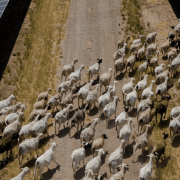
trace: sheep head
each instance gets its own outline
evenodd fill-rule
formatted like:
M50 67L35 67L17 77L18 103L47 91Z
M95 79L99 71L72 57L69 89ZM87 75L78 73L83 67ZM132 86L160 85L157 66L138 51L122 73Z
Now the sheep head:
M25 168L21 168L22 172L23 170L25 174L31 173L30 172L30 168L26 167Z
M44 134L43 133L39 133L37 137L38 137L39 141L40 140L44 138Z
M73 60L73 64L77 63L78 61L78 59L74 58Z

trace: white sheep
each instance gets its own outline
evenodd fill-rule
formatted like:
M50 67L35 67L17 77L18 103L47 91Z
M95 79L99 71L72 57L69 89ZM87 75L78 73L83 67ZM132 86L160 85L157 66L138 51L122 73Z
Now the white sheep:
M145 89L143 91L141 95L141 100L146 99L147 99L147 97L151 94L149 93L153 92L153 87L155 83L155 80L152 80L150 86L149 86Z
M178 117L180 114L180 106L176 106L178 107L175 107L171 110L170 115L170 119L172 119Z
M53 107L52 108L52 112L54 112L54 107L55 109L55 106L57 111L57 106L60 106L61 105L61 101L62 97L61 94L57 94L55 95L50 97L50 99L48 101L47 106Z
M148 46L146 50L146 59L147 57L147 56L151 56L155 54L157 50L157 44L152 44L148 45Z
M140 43L136 44L131 44L130 49L130 56L132 52L138 52L138 51L140 48L142 44L143 43Z
M120 144L118 148L109 156L107 163L111 174L114 174L115 171L119 164L120 166L122 163L124 152L125 144L126 144L124 139L122 139L121 141L120 139ZM111 170L112 168L112 172Z
M99 105L98 110L99 108L100 114L101 116L101 113L102 109L106 106L105 105L109 103L111 98L111 94L112 86L108 86L108 90L105 94L100 96L98 101Z
M114 63L114 79L117 75L118 71L120 71L120 75L122 73L124 69L126 64L125 63L125 54L123 54L121 58L116 60Z
M22 118L24 115L24 113L23 112L19 112L19 115L17 120L10 124L6 126L3 132L3 137L5 138L9 138L13 135L11 134L18 133L21 128Z
M62 94L65 93L66 95L66 92L70 91L70 93L75 82L75 80L76 79L72 78L68 81L63 82L59 85L58 89L58 92Z
M98 176L101 165L101 156L106 153L104 151L103 149L100 149L95 151L98 151L98 156L89 161L86 166L85 171L89 170L90 169L94 170L93 171L93 174Z
M95 118L93 121L93 123L91 123L91 125L83 130L82 131L80 137L80 144L82 148L83 144L83 140L85 142L88 142L92 141L93 144L93 141L95 133L95 129L96 125L100 123L100 122L99 118Z
M40 109L44 109L46 105L45 100L46 99L41 99L43 100L38 101L34 104L34 108L35 110Z
M156 67L157 65L158 67L158 61L160 52L158 51L154 57L150 59L149 67L151 67L151 72L153 72Z
M144 125L148 124L152 119L151 111L151 107L149 107L139 115L138 122L138 134L141 134L142 129ZM140 125L141 127L140 132L139 129Z
M171 42L171 40L169 37L168 40L166 42L161 45L161 51L163 56L165 56L169 50Z
M116 81L114 81L113 87L110 94L111 94L111 99L115 97L114 96L116 95L116 85L119 83Z
M136 51L133 55L129 56L126 62L126 72L130 73L128 72L130 72L130 69L132 73L134 66L134 65L136 61L137 57L137 53ZM129 66L129 70L128 68Z
M14 95L10 95L7 99L0 101L0 110L1 110L6 107L10 106L12 101L16 98L15 97Z
M138 86L135 86L133 91L128 94L126 94L126 106L128 106L129 107L130 105L130 111L132 106L135 108L136 106L137 94Z
M20 169L23 171L17 176L11 179L12 180L23 180L25 175L29 173L30 173L30 168L26 167Z
M178 67L179 69L180 63L180 53L179 53L176 58L172 61L171 65L172 71L173 69L173 74L176 74Z
M44 168L44 167L48 167L50 165L51 161L53 161L58 165L60 164L58 163L57 163L54 156L54 152L53 152L54 150L57 146L56 142L54 142L49 145L51 145L50 149L47 150L44 154L37 158L35 165L34 176L33 180L35 180L35 179L37 168L40 168L40 178L44 178L42 176L42 172Z
M170 77L170 72L167 70L161 73L156 76L156 80L157 84L160 84L164 82L166 78L166 77Z
M137 57L139 57L139 60L143 57L145 56L145 51L146 43L144 43L142 48L139 49L137 53Z
M148 77L150 75L145 74L147 75L144 75L144 79L138 82L137 84L138 88L138 92L140 92L140 93L147 87L147 83Z
M52 118L52 114L51 113L47 113L45 117L42 119L36 122L32 127L32 135L33 133L36 137L39 133L42 133L46 130L47 135L49 136L48 131L48 123L47 122L49 118Z
M101 92L102 86L104 86L105 87L105 91L107 86L109 86L111 79L113 70L111 69L113 68L109 68L108 71L100 75L99 81L100 87L100 94Z
M76 174L76 170L80 165L80 161L84 162L83 163L83 167L85 164L84 165L85 156L86 156L85 152L88 147L90 147L89 143L85 143L84 147L83 148L79 148L73 151L71 155L72 165L72 169L73 167L74 174Z
M95 75L96 74L98 79L99 75L100 67L101 62L102 64L102 59L100 58L96 60L98 60L98 62L90 67L88 71L88 75L89 79L93 77L93 75Z
M157 156L153 155L155 154L146 155L151 158L150 159L148 163L149 164L147 164L142 168L140 170L138 180L150 180L151 179L152 169L152 159Z
M145 36L143 35L139 35L138 33L139 39L137 39L133 40L133 44L137 44L141 43L141 39Z
M119 138L120 140L123 139L125 140L125 144L129 144L129 139L131 135L132 129L132 125L131 124L134 120L131 118L129 118L128 123L123 126L119 133Z
M125 110L121 113L120 114L115 120L115 124L117 133L117 138L119 135L119 133L121 129L123 126L124 125L128 122L128 114L127 113L129 109L129 107L125 107ZM119 129L116 127L119 126Z
M120 58L124 55L126 54L127 44L128 43L125 43L122 48L116 51L113 56L114 61Z
M137 120L138 122L138 117L140 113L141 113L147 109L148 109L150 105L152 105L151 97L152 98L154 94L155 93L151 92L150 93L147 99L142 100L138 103L137 110Z
M177 136L179 134L180 126L180 116L179 116L175 118L172 118L174 119L170 121L169 126L170 133L171 139L171 144L173 142L174 138L174 137L177 133ZM171 131L173 131L173 135L171 137Z
M65 124L63 124L67 121L68 121L70 110L71 109L73 109L73 105L71 104L69 104L68 107L59 112L55 115L55 128L54 126L55 130L55 134L56 132L56 123L58 123L59 124L58 131L59 132L62 122L65 129Z
M48 95L51 90L52 92L52 89L51 88L47 88L47 92L43 92L38 95L38 101L43 100L41 99L48 100Z
M88 94L91 89L92 85L94 81L95 80L91 80L89 83L80 88L79 92L78 90L78 96L77 94L78 100L78 105L80 108L79 101L81 98L82 100L82 104L83 106L83 101L87 98Z
M118 49L122 48L126 42L127 43L128 43L128 39L129 40L131 36L129 35L125 35L124 38L119 40L118 43Z
M129 170L129 165L127 165L124 163L122 163L122 165L117 166L122 169L118 172L112 175L109 180L124 180L124 176L126 172L126 170Z
M20 167L21 167L23 159L24 159L25 155L29 153L29 158L28 156L27 161L30 157L32 152L35 151L36 151L37 156L38 158L38 155L37 150L39 145L39 141L44 138L44 134L43 133L39 133L37 137L36 138L28 139L27 139L19 145L18 150L19 152L18 153L19 163ZM21 155L22 157L21 161L20 162Z
M45 109L37 110L33 110L30 115L29 120L30 122L34 120L38 114L42 116L43 117L45 117L48 110L52 109L51 108L48 104ZM59 106L59 101L58 104ZM51 104L51 103L50 102L50 104Z
M173 62L171 61L177 57L177 49L176 48L172 48L171 51L169 51L167 55L167 59L171 62Z
M102 114L103 112L105 117L106 123L106 129L108 127L108 123L110 118L112 115L113 114L115 114L115 119L116 117L116 111L117 103L119 100L120 99L116 96L115 95L113 102L110 103L105 105L105 107L103 109Z
M7 111L11 110L13 113L17 112L17 110L21 107L22 103L23 102L19 102L15 105L14 105L7 107L3 108L0 112L0 116L3 115L4 115L8 112Z
M74 72L71 73L68 78L70 81L70 79L74 79L75 81L74 82L76 85L77 88L77 83L78 81L80 86L81 78L81 71L86 67L83 65L81 65L79 69Z
M39 121L38 120L42 117L39 115L37 115L34 121L31 122L25 125L23 125L19 133L19 137L18 140L19 143L21 138L27 139L25 138L28 138L31 134L32 136L32 128L35 123Z
M135 78L129 78L129 80L130 80L127 84L123 85L122 89L123 97L123 102L124 100L124 95L131 93L133 91L134 87Z
M157 98L157 94L161 95L161 98L167 91L167 84L168 86L167 82L168 84L168 79L170 78L166 77L165 81L161 84L156 87L155 96L155 98Z
M152 32L154 33L149 33L146 38L146 42L150 44L153 43L155 43L156 35L157 37L157 32Z
M145 73L147 69L150 62L150 59L146 59L146 60L147 61L142 64L140 64L137 71L138 71L139 78L141 79L141 75L143 75L144 71Z
M164 71L163 70L163 69L165 65L164 64L160 64L160 65L156 67L154 71L155 75L156 76Z
M146 146L148 143L148 131L151 126L148 124L144 126L146 126L146 128L145 132L141 135L137 137L135 141L136 143L134 147L132 161L132 163L136 152L138 149L142 149L142 153L144 151Z
M66 82L66 78L73 72L74 72L74 67L76 62L77 64L78 60L76 59L77 58L73 59L72 63L71 63L67 65L63 66L61 73L61 83L62 81L63 76L65 76L65 80Z
M180 19L178 19L178 23L175 27L176 37L177 38L180 33Z
M100 89L100 85L98 84L94 87L96 88L92 91L89 91L86 99L86 106L89 106L89 112L91 108L92 110L92 106L93 108L97 105L96 104L96 103L98 99L98 90ZM94 107L93 106L93 105L94 103Z

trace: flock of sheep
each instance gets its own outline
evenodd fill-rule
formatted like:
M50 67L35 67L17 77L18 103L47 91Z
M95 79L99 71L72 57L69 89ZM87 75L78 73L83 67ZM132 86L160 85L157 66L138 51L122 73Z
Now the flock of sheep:
M127 54L127 43L131 36L125 36L122 40L118 41L118 49L113 56L114 60L114 70L109 68L107 72L99 75L100 65L103 61L101 58L97 59L97 63L90 67L88 72L89 82L80 88L77 95L72 94L74 90L81 81L81 73L85 65L81 65L79 69L75 71L75 63L79 62L75 58L72 63L62 68L61 83L58 88L58 93L48 99L48 95L51 90L49 87L47 91L38 95L38 101L34 104L34 108L30 115L28 124L21 126L24 114L23 111L26 110L26 106L20 102L15 105L10 104L15 98L14 94L0 102L0 130L3 132L0 147L0 153L6 152L6 159L8 155L8 151L12 151L12 142L18 140L18 155L20 168L26 154L29 154L28 160L34 150L37 156L34 173L34 180L36 177L36 172L39 167L40 171L40 175L41 179L44 167L48 167L52 160L58 165L54 157L54 150L57 146L56 142L51 143L51 147L42 155L38 157L37 151L40 140L44 138L45 131L48 136L48 118L55 118L55 134L57 129L56 125L58 124L58 133L61 133L60 129L62 122L64 127L66 122L70 129L69 136L71 135L71 129L73 125L77 126L77 131L80 135L80 148L73 151L71 156L72 162L72 168L75 174L77 169L82 161L84 167L85 152L87 148L91 146L93 158L86 164L84 180L91 180L94 178L103 179L99 173L101 166L101 156L106 153L103 151L104 140L108 138L105 133L98 139L94 140L96 125L100 123L102 113L106 120L106 127L108 127L108 123L112 115L115 114L115 124L118 137L120 141L120 145L108 158L107 165L112 175L109 180L122 180L127 169L129 171L129 166L123 162L123 156L125 152L125 148L128 143L131 135L133 118L128 117L128 112L132 107L136 107L136 102L140 93L141 99L137 106L137 114L138 136L135 141L135 143L132 160L133 161L137 149L144 151L148 141L148 131L150 127L149 123L153 120L153 114L156 114L156 123L157 121L157 113L161 113L161 123L163 114L166 114L168 103L171 98L167 93L168 89L168 79L176 73L180 63L180 54L177 54L179 46L178 37L180 33L180 19L178 24L174 30L170 31L166 42L161 45L161 51L163 56L167 56L169 60L168 70L163 71L166 65L158 63L159 53L157 50L156 38L157 32L150 33L146 38L146 43L142 46L141 40L143 36L139 34L139 39L135 39L130 47L130 56L125 62L125 57ZM124 69L128 72L133 70L134 65L137 60L144 59L145 55L146 62L140 65L138 68L139 77L145 76L134 86L135 78L129 78L129 82L122 87L123 98L122 100L125 104L125 109L116 117L117 102L121 100L116 96L116 87L117 81L114 81L114 85L110 87L110 82L114 71L114 78L116 78L118 72L122 73ZM162 141L153 148L152 153L149 154L149 161L144 167L140 169L138 180L150 180L152 172L152 159L156 157L156 165L161 157L165 152L167 133L163 133ZM170 118L173 120L169 123L170 134L172 130L171 143L174 137L178 133L180 126L180 107L176 107L171 110ZM95 118L90 126L82 130L86 116L87 111L92 110L96 105L98 101L99 118ZM148 66L151 67L152 73L155 73L156 81L152 80L150 86L147 87L148 74L145 74ZM22 180L26 174L30 172L30 168L24 167L19 175L11 180ZM74 113L73 117L69 119L70 112L73 108L73 101L77 96L79 109ZM155 100L159 94L162 100L154 107L152 99L155 94ZM99 82L93 89L94 81L92 79L95 74L99 78ZM0 161L0 167L6 164L8 160ZM153 88L155 82L159 84L153 93ZM106 92L102 94L102 86L104 86ZM176 42L175 47L171 48L172 42ZM118 167L122 170L115 172ZM64 76L66 81L62 82ZM80 99L82 100L80 109ZM58 106L62 108L58 111ZM52 109L52 112L47 112ZM70 91L68 95L65 94ZM96 150L98 153L96 156Z

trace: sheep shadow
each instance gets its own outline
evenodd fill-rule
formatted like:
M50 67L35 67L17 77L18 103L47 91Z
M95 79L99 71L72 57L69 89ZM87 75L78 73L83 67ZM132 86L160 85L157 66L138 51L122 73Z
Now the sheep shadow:
M82 167L77 170L75 176L74 174L74 179L77 180L82 179L84 176L85 167L86 166ZM82 164L81 163L81 165L82 165Z
M123 158L125 159L130 158L133 153L133 146L135 145L135 141L133 141L133 142L125 147L125 152Z
M106 172L102 175L101 176L101 180L108 179L107 173Z
M105 154L102 155L101 160L101 166L106 162L105 159L106 161L106 156L109 154L107 150L105 153Z
M160 118L159 120L159 124L158 125L160 129L163 129L169 126L170 120L169 119L163 120L162 118L162 123L160 122Z
M174 138L173 143L172 141L172 145L174 148L178 148L180 145L180 136L178 135L177 134Z
M136 117L137 115L137 108L132 108L134 109L130 109L132 110L128 112L128 116L131 117Z
M123 73L121 73L114 78L117 80L122 80L124 78L125 74L125 72Z
M79 93L78 92L80 89L82 87L88 83L84 83L84 84L77 86L73 92L73 94Z
M91 156L92 155L91 148L90 146L87 150L86 148L86 157ZM91 145L92 145L92 144L91 143ZM92 156L92 158L93 158L93 157Z
M107 129L113 129L115 126L115 119L110 119L112 120L109 120Z
M94 86L97 84L99 84L99 77L96 77L98 78L94 80L93 85Z
M65 129L64 126L62 130L61 128L60 131L58 132L59 133L55 135L57 136L59 136L57 137L62 138L69 134L69 127L65 127ZM62 128L62 125L61 126Z
M162 169L166 167L168 163L171 158L170 156L166 157L164 158L166 159L162 159L161 157L161 162L158 162L157 166L158 168L162 168Z
M35 158L31 156L29 160L27 160L27 155L23 160L22 164L22 168L27 167L31 168L34 167L36 160ZM39 152L38 155L40 156ZM36 154L35 157L37 157Z
M42 175L44 180L46 180L47 178L47 180L51 179L58 169L59 172L60 170L60 165L57 165L55 168L51 169L50 169L44 173Z
M140 162L142 164L146 163L147 160L150 158L147 155L149 154L149 151L145 151L143 152L144 153L138 156L138 158L136 162ZM135 161L134 161L135 162Z
M162 56L163 61L164 60L168 60L168 56L166 55L167 56Z
M99 111L98 107L95 106L94 108L90 110L88 115L91 116L96 116L94 115L98 114L98 109Z
M71 138L80 139L80 135L81 131L80 133L76 132L72 137L71 135Z

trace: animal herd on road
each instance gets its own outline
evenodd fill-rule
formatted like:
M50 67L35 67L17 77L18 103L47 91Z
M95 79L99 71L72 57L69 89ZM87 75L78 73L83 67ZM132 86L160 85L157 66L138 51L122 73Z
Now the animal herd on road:
M127 35L122 39L118 41L118 50L113 54L114 64L114 68L109 68L106 73L100 74L100 68L103 64L103 59L98 58L96 63L89 68L88 73L88 81L75 95L74 91L81 83L82 70L86 67L82 64L75 72L75 65L79 60L73 59L72 63L64 66L61 71L61 82L58 88L58 92L49 98L49 93L53 90L49 87L46 92L40 93L37 98L37 102L34 104L34 108L29 117L29 123L22 126L23 117L26 107L23 103L19 102L15 105L11 105L16 96L11 95L6 99L0 102L0 130L2 133L2 137L0 145L0 153L6 152L6 160L0 161L0 169L8 163L8 152L12 152L12 142L18 141L18 151L19 165L22 170L22 172L11 180L22 180L30 172L30 168L26 167L22 168L25 155L29 154L28 160L34 150L38 156L35 163L34 175L33 179L37 179L37 169L40 169L40 178L42 178L43 169L49 166L52 160L58 165L54 155L54 149L58 146L56 142L51 143L50 148L43 154L39 156L37 151L39 145L39 141L45 137L45 132L49 137L48 130L48 119L54 118L54 130L55 134L61 134L61 125L69 127L69 136L71 136L71 128L76 126L80 139L79 144L80 148L73 151L71 156L72 162L72 169L75 175L81 161L84 167L85 165L84 180L103 179L99 173L101 166L101 160L105 152L103 148L104 144L110 135L105 132L99 138L94 140L97 125L104 122L101 116L105 117L106 128L108 128L110 118L115 114L115 129L117 132L117 137L113 137L119 139L119 145L110 155L106 163L111 174L110 180L123 180L127 170L131 170L128 164L123 163L123 156L125 152L125 147L129 144L129 140L132 134L132 122L135 121L138 128L132 158L133 163L137 149L142 149L142 154L148 143L148 131L151 127L150 123L155 115L157 124L157 114L161 114L160 123L163 123L163 115L166 116L169 101L171 97L168 93L168 83L169 79L174 77L180 65L180 53L178 54L180 43L179 34L180 36L180 18L176 27L172 26L172 30L168 34L167 41L162 44L160 48L162 55L168 59L169 65L159 64L159 56L160 52L156 43L157 33L153 32L147 35L146 39L146 43L142 43L143 35L139 35L139 39L134 39L129 49L130 55L125 61L128 49L128 43L131 36ZM157 164L161 157L165 152L168 133L163 133L161 142L155 144L149 155L149 162L139 170L139 175L138 180L150 180L152 175L152 161L154 157ZM139 75L139 81L135 86L135 77L129 78L129 82L122 87L122 99L116 95L118 80L113 80L113 87L110 84L112 78L116 79L118 73L123 73L124 71L128 74L134 70L134 65L136 61L144 60L145 58L146 62L140 64L137 70ZM170 115L171 120L169 124L171 144L174 138L178 134L180 127L180 106L172 108ZM99 117L94 119L89 127L84 128L84 123L87 115L94 107L98 107ZM149 66L157 81L152 80L148 87L148 75L146 72ZM73 108L73 102L76 97L78 100L78 108L74 113L71 119L68 117ZM125 106L123 111L116 117L116 109L119 101L123 102ZM92 158L85 166L86 151L91 146ZM128 112L133 108L137 110L137 120L128 116ZM152 100L153 97L156 101L158 96L162 99L156 105ZM158 85L155 91L152 90L156 82ZM94 75L100 81L95 84ZM102 92L103 86L105 93ZM62 81L65 76L65 82ZM119 167L120 171L116 171Z

